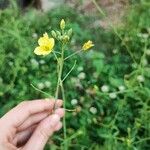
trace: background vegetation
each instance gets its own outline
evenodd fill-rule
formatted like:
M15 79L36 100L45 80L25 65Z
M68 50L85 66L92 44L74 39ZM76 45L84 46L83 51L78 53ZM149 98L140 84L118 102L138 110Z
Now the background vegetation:
M46 13L42 13L33 9L26 10L26 12L21 12L18 7L14 4L4 10L0 10L0 117L18 103L25 100L48 97L47 96L35 90L30 84L34 85L40 89L45 91L53 95L55 90L56 82L56 70L55 65L56 61L50 56L44 58L35 56L33 51L37 44L37 40L45 31L49 32L52 27L57 27L59 22L62 18L66 19L68 26L73 28L74 34L74 39L71 43L72 49L65 50L68 54L69 52L79 48L88 38L95 42L95 47L90 51L79 55L70 60L71 62L65 64L65 69L69 70L74 63L74 60L77 60L77 66L65 83L67 99L67 109L76 109L76 112L67 112L67 132L69 145L70 149L79 150L118 150L146 150L150 149L150 64L150 3L142 0L138 2L133 1L125 15L122 27L116 27L105 29L98 27L92 27L92 21L99 19L99 16L87 16L71 8L67 7L56 8ZM60 149L62 142L62 131L52 138L47 145L46 149Z

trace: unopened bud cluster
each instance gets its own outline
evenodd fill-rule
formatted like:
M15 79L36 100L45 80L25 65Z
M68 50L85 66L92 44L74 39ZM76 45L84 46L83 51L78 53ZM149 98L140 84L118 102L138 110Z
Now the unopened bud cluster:
M57 31L59 30L55 31L53 30L52 29L51 34L53 37L54 38L62 42L63 43L68 43L72 35L72 28L68 29L70 30L65 30L66 24L63 18L60 22L60 27L61 31Z

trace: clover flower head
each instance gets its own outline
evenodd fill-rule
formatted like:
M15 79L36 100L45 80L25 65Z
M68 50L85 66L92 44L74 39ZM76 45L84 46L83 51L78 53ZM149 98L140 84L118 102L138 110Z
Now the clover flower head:
M144 82L145 80L144 76L140 75L139 76L138 74L137 79L139 82Z
M31 61L30 59L31 63L34 67L38 67L39 65L38 61L35 59L31 59Z
M40 37L38 41L39 46L35 48L34 53L37 55L47 55L52 52L53 48L55 44L54 38L49 38L48 34L46 33L42 35L44 36L42 37Z
M49 88L51 86L51 82L49 81L45 81L45 87Z
M79 79L82 80L86 78L86 74L83 72L81 72L78 76Z
M89 41L83 44L82 49L85 51L89 49L94 46L93 42L89 40Z
M90 110L90 111L92 114L96 114L97 113L97 109L95 107L91 107Z
M38 36L37 33L33 33L32 36L34 39L37 39Z
M146 51L146 55L150 56L150 49L147 49Z
M116 93L110 93L109 96L111 99L115 99L117 97Z
M108 92L109 91L109 87L107 85L103 85L101 88L101 91L104 92Z
M117 88L121 91L124 91L125 89L126 88L122 85L121 85Z
M44 87L45 87L43 83L38 83L37 86L40 90L44 89Z
M77 105L78 101L77 99L72 99L71 102L72 105Z

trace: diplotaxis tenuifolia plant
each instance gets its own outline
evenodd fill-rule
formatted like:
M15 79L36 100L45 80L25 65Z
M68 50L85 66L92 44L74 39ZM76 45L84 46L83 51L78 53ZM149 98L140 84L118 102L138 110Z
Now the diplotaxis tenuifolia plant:
M63 101L64 101L64 110L65 108L66 110L65 88L64 90L63 82L68 76L74 68L76 63L76 61L72 68L66 73L63 72L64 64L65 61L69 61L67 60L72 57L76 54L80 52L89 50L90 48L94 46L93 42L91 41L90 40L83 44L83 45L80 50L77 51L68 56L65 56L65 51L66 47L70 42L70 41L72 34L72 29L66 30L66 24L63 18L60 22L60 30L54 31L53 29L51 32L51 37L46 33L44 33L42 37L39 38L38 42L39 46L36 47L34 51L35 54L37 55L41 55L45 56L51 54L53 54L56 59L57 63L57 82L55 96L55 100L57 100L60 93L61 93ZM64 139L66 139L66 123L65 118L64 116L63 123L64 135ZM56 39L58 41L60 45L60 49L56 51L55 48ZM64 149L67 149L67 142L65 142L64 147ZM66 74L64 77L63 74ZM54 108L55 110L55 107Z

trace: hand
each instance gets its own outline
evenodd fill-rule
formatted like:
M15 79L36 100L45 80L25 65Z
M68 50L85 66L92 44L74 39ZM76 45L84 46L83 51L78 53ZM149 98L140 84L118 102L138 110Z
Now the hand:
M0 119L0 150L43 150L45 145L49 138L54 132L59 130L62 126L62 123L60 122L60 118L64 116L64 109L60 108L62 105L62 101L60 100L56 100L56 105L54 100L44 101L46 100L36 100L32 101L25 101L21 103L6 114ZM57 109L53 113L54 104Z

